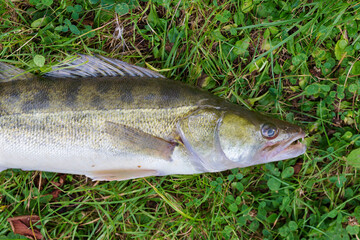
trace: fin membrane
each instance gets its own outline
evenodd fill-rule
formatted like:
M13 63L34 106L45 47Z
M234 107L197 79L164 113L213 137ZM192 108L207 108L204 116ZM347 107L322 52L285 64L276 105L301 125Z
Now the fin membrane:
M105 132L111 136L113 141L114 146L121 146L121 147L136 153L155 157L163 159L167 161L171 161L171 157L174 149L177 144L176 142L171 142L144 132L138 129L133 128L125 125L114 123L106 120L105 125Z
M0 82L8 82L16 80L28 80L36 78L32 74L28 73L21 69L8 64L7 64L0 62Z
M89 172L91 173L87 176L89 177L96 181L118 181L137 178L143 177L154 176L155 176L159 173L155 170L141 169L122 169L118 170L116 169L114 170L100 170Z
M144 68L129 64L125 62L116 59L108 58L99 55L93 56L83 55L79 54L77 59L66 62L54 67L52 71L45 74L44 77L61 78L88 77L113 77L117 76L126 77L144 77L161 78L165 78L160 74Z

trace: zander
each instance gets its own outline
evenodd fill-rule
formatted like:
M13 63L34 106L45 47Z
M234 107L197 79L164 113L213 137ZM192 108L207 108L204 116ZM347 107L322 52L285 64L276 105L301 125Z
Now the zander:
M304 137L304 132L300 127L247 110L194 87L188 86L180 82L168 80L158 73L114 59L81 55L76 60L63 64L41 77L36 77L10 65L0 63L0 170L15 168L85 175L95 180L121 180L142 177L175 174L190 174L206 172L214 172L282 160L299 156L305 152L306 146L298 140Z

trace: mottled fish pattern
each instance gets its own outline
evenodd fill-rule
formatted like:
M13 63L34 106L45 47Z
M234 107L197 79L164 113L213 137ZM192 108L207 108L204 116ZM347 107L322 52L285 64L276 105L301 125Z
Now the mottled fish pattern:
M84 174L96 180L120 180L154 175L185 174L220 171L236 167L242 167L297 156L305 151L305 146L300 143L292 144L305 135L299 127L249 111L194 87L166 79L158 73L117 60L98 56L80 56L60 64L50 72L41 77L36 77L10 65L0 63L0 146L0 169L19 168L26 170L37 170L79 174ZM278 135L276 139L264 137L263 127L274 130Z

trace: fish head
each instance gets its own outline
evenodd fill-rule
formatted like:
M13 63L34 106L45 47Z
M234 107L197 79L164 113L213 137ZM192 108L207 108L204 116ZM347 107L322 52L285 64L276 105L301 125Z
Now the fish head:
M218 123L217 138L218 145L227 162L232 166L243 167L277 161L297 157L305 152L306 146L299 140L304 139L305 135L304 131L298 126L287 122L265 116L251 111L244 110L242 111L231 111L225 112Z
M178 121L178 131L183 144L192 157L192 164L201 172L213 172L265 163L287 159L299 156L305 152L306 146L298 140L305 137L304 131L298 126L276 119L271 118L257 113L240 108L235 105L229 105L224 108L203 108Z

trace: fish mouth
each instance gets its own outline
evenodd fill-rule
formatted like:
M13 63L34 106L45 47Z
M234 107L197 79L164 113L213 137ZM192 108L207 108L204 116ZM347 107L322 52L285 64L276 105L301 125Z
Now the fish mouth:
M305 135L305 132L301 132L286 140L278 142L278 143L265 146L263 150L268 153L267 154L267 162L279 161L296 157L305 153L306 149L306 145L303 143Z

